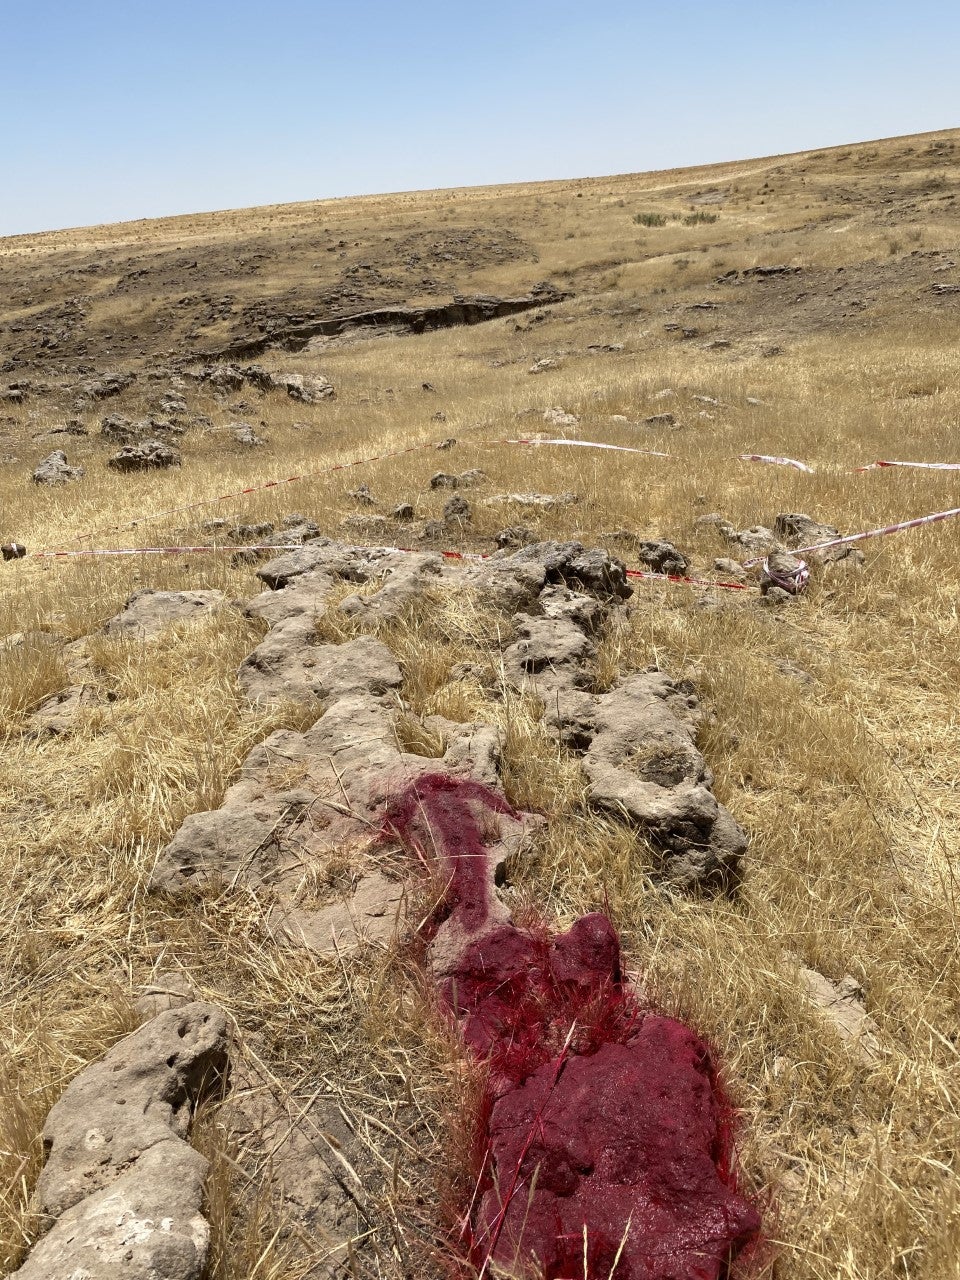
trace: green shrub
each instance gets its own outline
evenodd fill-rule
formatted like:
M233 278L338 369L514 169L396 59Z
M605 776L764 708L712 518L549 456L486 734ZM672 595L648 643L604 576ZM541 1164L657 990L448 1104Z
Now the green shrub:
M666 218L663 214L648 212L634 214L633 219L634 224L650 227L661 227L666 225Z
M697 211L686 215L683 219L683 224L689 226L703 224L711 224L716 222L720 214L702 211Z

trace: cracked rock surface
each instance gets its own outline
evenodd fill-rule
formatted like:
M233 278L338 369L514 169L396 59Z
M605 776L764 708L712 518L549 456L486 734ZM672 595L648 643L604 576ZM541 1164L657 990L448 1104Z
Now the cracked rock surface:
M228 1037L225 1014L213 1005L193 1001L179 1009L164 1011L127 1037L73 1080L47 1118L42 1135L47 1158L38 1182L33 1205L48 1229L14 1276L19 1280L75 1280L199 1280L206 1262L210 1227L203 1215L203 1187L208 1162L185 1141L197 1101L227 1073Z

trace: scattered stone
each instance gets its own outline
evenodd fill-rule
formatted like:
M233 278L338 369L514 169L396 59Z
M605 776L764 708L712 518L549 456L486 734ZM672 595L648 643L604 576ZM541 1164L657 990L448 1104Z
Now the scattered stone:
M714 566L715 570L722 573L732 580L740 582L746 580L746 573L741 564L735 560L721 557L714 560Z
M348 496L352 498L361 505L376 506L376 500L372 494L367 484L360 484L357 489L348 492Z
M251 425L247 423L237 422L228 425L236 442L246 447L257 447L266 444L265 440L256 433Z
M174 392L167 392L160 400L158 406L158 411L163 415L176 416L186 414L188 410L187 402L181 394Z
M69 686L45 699L27 718L25 725L27 732L36 738L57 737L74 732L81 712L88 708L101 705L105 700L102 691L94 684L81 684Z
M275 533L275 527L273 523L268 521L254 523L242 523L232 526L229 530L229 537L236 543L259 542Z
M66 434L77 437L84 437L89 434L87 428L81 423L79 419L74 418L69 420L63 424L52 429L48 434L52 436L55 435Z
M316 404L334 397L335 393L332 384L320 375L284 374L277 374L272 377L273 387L284 389L290 398L308 404Z
M536 541L536 536L527 526L510 526L495 534L495 541L498 548L503 549L507 548L514 549L528 545Z
M677 393L673 388L667 387L649 396L650 400L656 402L675 397Z
M808 547L839 538L841 534L835 527L823 524L802 513L782 513L775 518L774 533L789 547ZM842 564L846 568L858 567L865 562L864 554L850 543L804 554L806 559L820 563Z
M479 468L473 468L465 471L460 474L459 479L461 487L470 488L482 483L487 479L486 472Z
M559 361L553 358L546 357L537 360L528 370L528 374L539 374L545 372L559 369L561 365Z
M775 585L769 585L758 601L762 605L770 607L778 607L790 603L794 598L793 594Z
M184 971L174 971L159 974L141 989L141 993L135 1003L136 1010L145 1021L167 1011L180 1009L198 999L198 991L190 978Z
M435 448L439 451L448 450L456 446L458 442L456 438L450 437L436 444Z
M69 466L64 450L56 450L49 454L37 467L33 473L33 480L36 485L58 485L83 477L85 470L80 466Z
M436 411L431 417L431 421L442 423L447 421L447 414L442 411ZM442 445L435 446L438 448L444 447Z
M75 402L75 408L84 408L88 403L118 396L136 381L136 375L132 373L116 373L110 372L98 378L89 380L81 384L80 392Z
M27 555L27 549L23 544L15 542L0 545L0 552L4 561L23 558Z
M445 505L443 509L443 516L445 520L450 520L454 519L463 521L470 520L471 510L469 502L460 495L456 493Z
M645 425L654 427L665 428L677 426L677 417L671 412L663 412L646 417L643 421Z
M795 969L801 986L810 1000L830 1021L839 1035L865 1064L874 1064L882 1053L877 1024L866 1012L864 991L860 983L849 974L835 984L818 971L800 964L796 958L788 955L786 959Z
M133 594L127 601L120 613L106 623L105 628L106 634L119 635L142 640L155 638L167 627L175 623L200 617L222 607L227 602L223 592L215 590L177 591L164 591L147 588Z
M797 596L802 590L805 583L804 573L805 563L801 558L782 551L771 552L765 561L760 580L760 590L762 595L766 595L772 590L778 590L789 597Z
M109 459L107 465L121 473L182 465L182 456L178 450L160 440L149 439L136 444L125 445L119 452Z
M683 576L689 567L689 560L671 543L664 540L641 541L636 549L640 562L655 572L665 574Z
M198 1280L206 1267L210 1229L203 1215L204 1182L209 1162L185 1142L198 1101L222 1087L228 1068L228 1035L225 1014L213 1005L197 1002L160 1014L117 1044L107 1055L74 1078L49 1114L43 1132L46 1161L37 1185L33 1206L47 1230L15 1274L16 1280L50 1280L53 1276L105 1280Z
M459 476L451 473L437 472L430 478L430 488L434 490L442 488L457 489L460 484L460 480Z
M723 525L718 525L718 529L727 537L729 541L755 554L765 554L783 550L782 546L771 529L763 526L754 526L746 530L727 532Z
M523 506L547 509L551 509L575 504L580 501L580 496L572 492L567 492L562 494L521 493L493 495L484 500L486 505L506 503Z
M708 395L699 394L692 396L693 401L702 404L717 407L721 407L721 403L719 399Z
M561 408L547 408L542 415L544 421L557 428L572 428L578 426L580 422L580 418L575 414L566 411Z
M444 540L447 535L447 528L444 520L428 520L423 526L418 535L419 541L426 541L435 542Z
M400 503L394 509L392 513L393 520L402 521L409 521L415 519L415 510L412 504L408 503Z

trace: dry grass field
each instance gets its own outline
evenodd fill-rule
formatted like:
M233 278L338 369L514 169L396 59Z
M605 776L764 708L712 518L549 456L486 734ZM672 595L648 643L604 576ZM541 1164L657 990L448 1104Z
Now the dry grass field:
M638 538L669 538L706 579L731 548L699 516L718 511L739 530L799 511L849 533L958 505L956 472L852 469L879 458L960 462L960 131L689 170L283 206L0 239L0 387L15 386L0 405L0 538L36 549L208 544L207 519L256 524L298 511L341 540L410 546L451 495L428 485L434 471L482 468L487 479L466 495L473 512L430 545L489 552L506 524L606 548L635 568ZM626 623L604 635L598 680L653 666L693 681L712 714L701 740L720 798L750 834L743 884L733 897L691 898L658 887L642 843L587 809L578 765L541 730L536 705L448 679L455 664L487 657L499 621L439 592L428 608L382 630L404 673L405 737L417 741L420 716L483 717L502 726L510 798L547 816L531 855L512 869L510 893L561 925L606 906L646 992L715 1045L737 1108L744 1182L764 1206L764 1242L732 1275L804 1280L941 1280L960 1275L960 963L956 903L960 830L960 524L950 521L865 543L862 568L816 567L807 593L779 609L762 606L757 593L637 580ZM401 949L337 965L275 943L255 895L224 892L175 909L144 891L158 852L189 813L217 807L248 749L280 725L306 726L316 708L246 705L234 677L263 626L233 610L141 643L101 632L135 589L218 587L237 600L256 594L255 567L220 554L13 560L0 568L0 1267L18 1266L36 1230L29 1199L42 1161L40 1126L67 1082L138 1022L132 1003L153 974L179 968L233 1019L247 1079L299 1113L321 1095L362 1138L364 1226L346 1257L289 1223L270 1189L269 1162L228 1131L215 1106L198 1118L196 1141L213 1156L214 1280L336 1275L449 1275L461 1103L474 1084ZM283 350L284 330L321 317L480 293L514 297L549 279L568 299L487 323L416 333L370 329ZM187 400L182 468L127 476L108 470L99 419L114 411L142 419L171 388ZM269 370L326 376L337 398L310 405L248 387L222 395L183 374L264 333L278 341L255 358ZM876 1047L865 1054L813 1003L791 956L837 984L848 974L860 984ZM45 698L72 683L69 643L84 637L90 699L66 734L35 733L30 717ZM538 434L664 450L673 458L494 442ZM57 447L87 474L55 489L31 483L31 470ZM579 501L549 511L483 502L491 494L576 493ZM111 371L138 375L117 397L75 404L82 384ZM337 472L333 464L449 438L458 442ZM306 479L154 518L154 514L304 472ZM816 474L736 460L743 451L805 459ZM227 426L249 421L266 443L242 447ZM553 407L580 419L557 428L542 415ZM390 515L403 502L417 509L412 527ZM366 483L376 506L349 496Z

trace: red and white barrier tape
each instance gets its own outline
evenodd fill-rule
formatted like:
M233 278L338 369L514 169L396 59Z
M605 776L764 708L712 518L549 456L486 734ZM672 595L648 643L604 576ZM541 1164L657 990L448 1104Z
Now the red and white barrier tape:
M814 468L800 461L786 457L780 456L764 455L752 453L743 453L736 456L740 461L751 461L769 464L789 466L804 473L815 474Z
M820 543L798 548L790 553L797 556L801 556L856 542L938 522L960 515L960 507L958 507L886 526L841 537ZM765 557L757 557L744 562L743 568L748 568L762 562Z
M96 557L115 557L229 553L236 554L250 551L277 553L302 549L303 543L289 544L224 544L200 546L175 546L114 549L110 548L28 552L21 558L57 560ZM682 575L673 575L630 569L625 569L626 577L636 579L657 580L675 584L734 590L751 590L753 584L710 580ZM438 552L443 558L461 561L484 561L492 558L487 554L444 549ZM402 554L423 554L412 547L378 547L369 549Z
M551 438L529 437L490 442L480 442L493 444L567 446L598 449L640 454L648 456L674 459L676 455L664 452L642 448L590 441L564 438Z
M898 467L948 471L960 470L960 463L928 462L879 460L855 469L857 473L883 468Z

